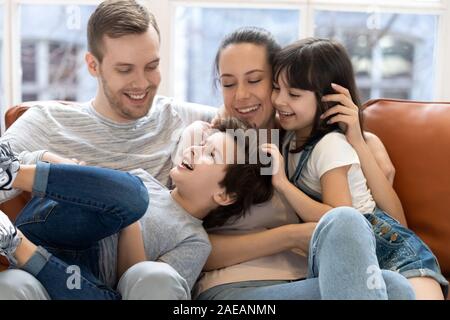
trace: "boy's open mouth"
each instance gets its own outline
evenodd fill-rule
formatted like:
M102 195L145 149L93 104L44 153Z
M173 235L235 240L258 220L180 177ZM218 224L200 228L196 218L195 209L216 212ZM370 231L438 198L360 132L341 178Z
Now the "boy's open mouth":
M181 165L187 169L192 171L193 170L193 166L190 164L185 160L183 160L181 164Z

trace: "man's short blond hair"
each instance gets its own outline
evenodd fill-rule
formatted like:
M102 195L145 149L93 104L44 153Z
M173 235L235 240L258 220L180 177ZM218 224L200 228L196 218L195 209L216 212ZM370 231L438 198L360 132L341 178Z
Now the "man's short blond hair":
M102 51L103 39L105 35L112 38L119 38L126 35L135 34L141 34L146 32L151 25L156 31L160 38L159 29L154 15L148 11L145 7L134 0L122 0L118 1L108 0L101 3L96 9L89 19L87 32L88 44L88 49L101 63L104 52Z

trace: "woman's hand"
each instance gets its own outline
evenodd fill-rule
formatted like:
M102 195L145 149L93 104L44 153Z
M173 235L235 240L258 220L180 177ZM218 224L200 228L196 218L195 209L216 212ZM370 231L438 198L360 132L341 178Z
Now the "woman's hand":
M279 150L277 146L273 144L268 144L266 143L261 146L262 151L267 153L271 156L272 160L272 183L275 188L279 189L284 183L289 182L285 172L285 168L284 159Z
M51 162L49 163L66 164L85 165L86 165L86 163L75 158L71 158L71 159L63 157L47 151L47 152L44 153L42 157L42 161Z
M353 146L355 146L360 143L364 142L359 120L359 107L353 103L349 90L337 84L332 84L332 88L338 93L326 95L322 99L322 101L329 102L337 102L337 105L329 109L321 115L321 119L330 118L327 122L329 124L339 123L340 127L344 132L349 143Z
M285 231L290 234L292 251L293 251L300 255L307 257L309 253L310 242L314 231L317 225L317 222L308 222L304 223L286 225L287 230Z

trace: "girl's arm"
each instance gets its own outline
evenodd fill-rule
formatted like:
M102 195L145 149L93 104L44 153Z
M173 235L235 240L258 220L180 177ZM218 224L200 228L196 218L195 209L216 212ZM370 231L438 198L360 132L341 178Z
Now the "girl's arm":
M302 220L306 222L316 222L328 211L337 206L347 206L352 204L351 200L346 195L351 193L349 191L344 192L341 188L331 192L324 192L327 190L322 190L324 199L324 203L319 202L312 199L289 181L284 170L284 160L276 145L272 144L264 144L261 150L270 154L272 159L273 173L272 183L275 189L283 195ZM323 175L327 182L326 186L328 190L346 186L348 191L348 185L346 176L349 166L344 166L329 171ZM340 177L344 177L338 182L331 182Z
M332 116L327 122L331 124L336 122L344 124L345 132L348 142L353 146L359 157L362 169L375 201L380 208L391 215L406 226L406 220L401 203L390 182L381 170L363 137L360 128L358 115L359 109L353 102L347 89L337 85L332 85L337 94L328 95L323 98L324 101L332 101L341 103L326 111L321 117L324 119Z
M212 251L203 269L208 271L225 267L262 257L282 252L283 251L293 249L307 257L311 237L317 223L303 223L301 224L290 224L263 231L240 235L230 235L208 234L212 245Z
M375 134L368 132L364 132L364 139L376 161L381 170L388 180L391 185L393 185L395 174L395 168L393 165L385 147L380 139Z
M136 222L121 230L119 234L118 245L118 259L117 268L118 278L120 278L125 271L135 264L147 260L146 258L141 229L139 222Z

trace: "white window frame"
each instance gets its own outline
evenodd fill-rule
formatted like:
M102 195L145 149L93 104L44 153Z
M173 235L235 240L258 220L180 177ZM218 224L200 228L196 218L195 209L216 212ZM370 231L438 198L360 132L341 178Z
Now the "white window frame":
M450 59L446 58L450 56L450 41L445 40L450 32L450 0L428 1L424 0L412 3L406 0L269 0L141 0L155 15L161 31L161 70L163 77L159 93L173 96L175 79L173 66L174 56L173 47L175 23L174 19L176 7L182 5L209 7L242 8L272 8L276 9L285 8L300 10L300 37L312 36L314 23L313 18L315 10L327 10L359 11L366 12L371 11L428 14L439 14L439 23L436 48L436 73L434 97L436 101L450 101L450 90L445 87L446 81L446 75L450 74ZM19 15L19 6L23 4L94 5L99 4L101 0L0 0L4 10L3 47L3 77L4 101L7 107L21 102L20 30ZM5 108L2 105L2 121Z
M175 92L174 85L175 81L174 56L173 47L175 23L174 19L176 7L182 5L206 7L237 8L271 8L276 9L287 8L300 10L300 38L314 35L314 14L315 10L352 11L357 12L392 12L408 14L434 14L439 16L438 31L436 39L435 81L433 95L435 101L450 101L450 91L446 86L446 75L450 74L450 59L446 58L450 55L450 41L446 40L446 35L450 34L450 0L430 1L423 0L415 2L404 0L278 0L161 0L148 2L150 9L155 15L160 27L162 40L161 47L161 70L163 77L159 92L172 97Z

